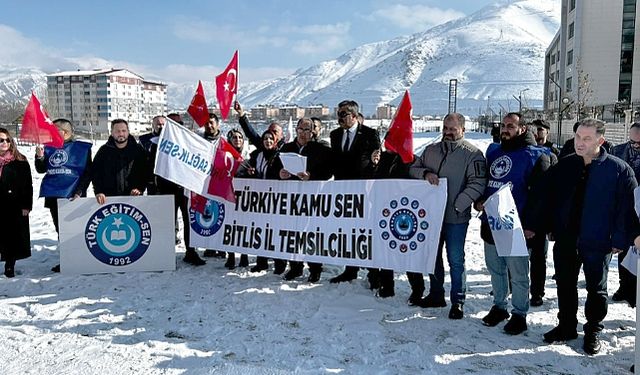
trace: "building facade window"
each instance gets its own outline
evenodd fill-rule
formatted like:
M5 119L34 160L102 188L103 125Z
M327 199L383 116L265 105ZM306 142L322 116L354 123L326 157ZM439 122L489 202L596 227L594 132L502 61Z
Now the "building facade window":
M635 37L636 0L624 0L623 5L623 14L621 32L620 63L618 100L630 103L631 99L632 76L633 66L633 60Z
M572 90L572 77L568 77L566 80L566 89L565 87L566 92L571 92Z
M568 39L572 39L574 36L574 34L575 22L573 22L569 25L568 30Z
M567 52L567 64L565 65L569 66L573 64L573 50L571 50Z
M570 4L569 11L573 11L575 9L576 5L576 0L570 0Z

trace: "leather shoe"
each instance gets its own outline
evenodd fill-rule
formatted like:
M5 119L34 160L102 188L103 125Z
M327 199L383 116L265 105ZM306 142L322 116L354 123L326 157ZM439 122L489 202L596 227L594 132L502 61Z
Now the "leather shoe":
M517 335L527 330L528 329L525 317L517 314L512 314L511 317L504 327L504 331L508 334L513 335Z
M600 351L601 347L600 341L597 332L585 332L583 347L585 353L591 355L595 355Z
M549 344L557 342L562 342L574 339L576 339L578 336L577 332L575 328L571 329L558 325L551 330L544 334L544 341Z
M431 294L428 294L427 296L421 299L419 306L423 308L436 308L445 307L447 306L444 297L435 297Z
M303 271L300 269L290 269L284 276L284 280L290 281L295 279L303 275Z
M495 326L504 320L508 319L510 315L506 310L493 306L489 312L486 316L482 318L482 321L485 326L493 327Z
M357 279L357 273L354 273L346 271L339 275L330 279L330 283L335 283L348 282Z
M462 319L464 315L463 306L462 304L458 303L453 303L448 315L449 319L456 320Z
M544 305L543 304L543 300L542 296L532 296L530 300L530 304L532 307L536 307Z
M319 272L311 272L307 280L310 283L315 283L319 281L320 279L321 273Z
M192 250L188 250L185 255L184 259L182 260L187 263L192 265L197 266L205 265L207 263L199 257L196 251Z

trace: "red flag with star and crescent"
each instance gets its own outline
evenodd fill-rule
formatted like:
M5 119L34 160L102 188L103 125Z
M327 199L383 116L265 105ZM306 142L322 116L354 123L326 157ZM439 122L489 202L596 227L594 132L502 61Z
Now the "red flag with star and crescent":
M237 92L238 62L238 51L236 50L229 64L223 73L215 77L217 98L221 113L222 118L226 120L227 118Z
M243 159L240 153L229 143L224 138L220 138L216 151L207 193L218 196L231 202L236 202L232 181L239 166Z
M412 108L409 92L405 90L405 93L385 138L384 144L385 148L400 155L404 163L410 163L413 159L413 125L411 112Z
M200 80L195 94L191 102L187 111L198 125L200 127L204 126L209 120L209 112L207 106L206 100L203 87Z
M63 147L64 140L51 120L33 92L31 98L25 110L20 135L21 139L35 143L42 144L58 148Z

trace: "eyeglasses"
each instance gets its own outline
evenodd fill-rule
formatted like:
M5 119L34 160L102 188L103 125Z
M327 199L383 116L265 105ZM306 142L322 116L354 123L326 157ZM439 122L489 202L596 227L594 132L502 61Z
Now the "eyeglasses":
M5 143L10 144L11 142L9 138L0 138L0 143Z
M635 141L630 139L629 141L628 141L630 145L640 145L640 141Z
M310 132L313 130L309 128L296 128L296 131L304 133L305 132Z
M345 111L341 111L339 112L338 113L338 117L341 118L348 117L346 116L353 115L349 112Z
M240 140L245 139L241 136L232 136L231 139L242 139Z

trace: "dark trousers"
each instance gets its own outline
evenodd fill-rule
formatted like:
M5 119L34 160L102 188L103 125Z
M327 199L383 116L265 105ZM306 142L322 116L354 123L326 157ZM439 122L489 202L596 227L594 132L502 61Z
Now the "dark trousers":
M310 273L321 273L322 271L322 263L319 263L307 262ZM304 267L304 263L299 261L289 261L289 265L291 270L297 270L302 271Z
M407 272L406 274L408 278L408 280L412 290L412 294L421 295L423 294L425 289L425 285L424 278L422 273L411 272Z
M537 296L541 297L545 295L546 268L546 260L547 256L548 242L545 235L538 234L527 241L530 251L530 292L531 296Z
M195 251L194 247L190 246L190 216L188 198L182 194L174 194L174 209L176 220L177 221L178 210L181 212L183 225L183 235L185 246L186 251ZM176 233L177 236L177 230Z
M59 236L59 229L58 212L58 208L57 201L56 201L51 204L49 208L53 221L54 227Z
M556 241L553 251L558 296L559 314L558 312L559 325L571 330L577 326L578 296L577 285L580 268L582 266L586 281L587 297L585 305L585 315L587 322L583 328L585 332L600 332L604 327L602 323L607 314L608 307L607 294L607 286L608 266L611 259L611 253L598 253L584 254L577 252L575 239L563 239Z
M256 256L256 265L260 266L264 268L268 268L268 259L270 258L260 256ZM287 261L283 259L280 259L274 258L274 266L277 270L279 268L283 269L287 267L286 266Z

